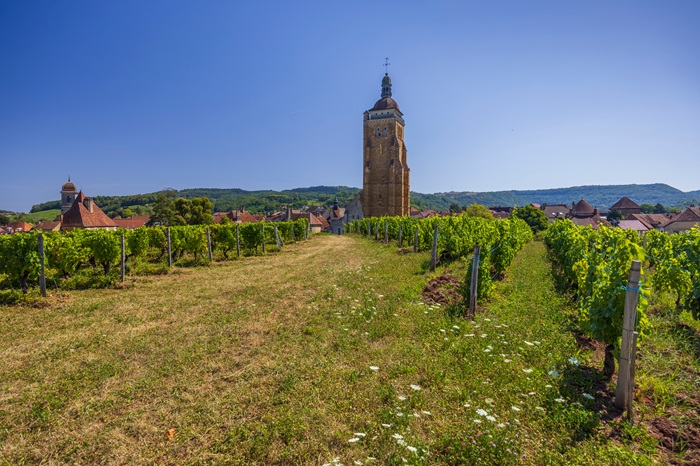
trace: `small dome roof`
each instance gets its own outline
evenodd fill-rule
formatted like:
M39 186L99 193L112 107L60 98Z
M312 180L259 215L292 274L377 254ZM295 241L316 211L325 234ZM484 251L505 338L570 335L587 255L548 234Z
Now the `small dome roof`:
M62 187L62 191L77 191L76 187L71 181L67 181Z
M578 214L592 214L594 213L594 209L588 202L583 199L582 199L575 205L574 209L577 215Z
M382 85L391 85L391 79L388 74L389 73L386 73L382 80Z
M382 110L391 108L395 108L399 111L399 107L398 105L394 99L390 97L386 97L377 101L374 106L371 110Z

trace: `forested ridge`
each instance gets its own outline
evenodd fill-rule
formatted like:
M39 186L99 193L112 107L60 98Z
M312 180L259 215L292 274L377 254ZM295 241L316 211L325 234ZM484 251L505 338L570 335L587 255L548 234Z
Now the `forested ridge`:
M700 203L700 191L685 192L665 184L636 184L624 185L588 186L535 190L520 190L485 192L452 192L429 194L411 192L411 201L414 206L423 209L448 210L451 204L468 205L475 203L491 206L522 206L531 203L552 204L576 202L581 199L586 199L591 205L603 209L607 209L625 195L638 204L660 204L679 207ZM288 206L295 208L318 205L329 206L337 198L340 205L345 205L351 201L360 190L356 188L341 186L317 186L278 191L270 190L261 190L251 191L234 188L198 188L174 190L177 197L191 199L205 196L213 202L215 211L226 211L243 208L253 213L270 213ZM137 206L150 206L155 200L158 193L153 193L124 196L94 196L95 202L107 213ZM31 213L60 207L60 200L55 200L32 206Z

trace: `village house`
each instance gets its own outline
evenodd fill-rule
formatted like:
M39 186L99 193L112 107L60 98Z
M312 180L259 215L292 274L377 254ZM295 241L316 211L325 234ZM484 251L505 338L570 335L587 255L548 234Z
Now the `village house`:
M136 215L126 218L121 218L119 217L112 219L119 229L128 229L130 230L140 228L146 226L146 223L150 220L150 216L137 216Z
M664 225L662 231L669 233L675 233L689 230L696 226L700 226L700 208L698 207L691 206L682 211Z
M262 216L257 216L250 213L242 208L238 210L233 210L229 212L215 212L213 215L214 223L218 224L222 222L223 218L227 218L231 223L251 223L258 222L262 220Z
M637 214L641 213L641 207L627 197L623 197L609 208L610 211L616 211L621 214L623 219L627 219L627 217L633 214Z
M60 216L61 227L61 231L69 231L75 228L117 230L117 224L102 211L94 202L92 198L86 196L80 191L73 201L71 206L65 213Z

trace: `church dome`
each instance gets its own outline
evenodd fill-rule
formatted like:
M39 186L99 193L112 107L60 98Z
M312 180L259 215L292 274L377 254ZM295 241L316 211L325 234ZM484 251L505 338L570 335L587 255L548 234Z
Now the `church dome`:
M67 181L62 187L62 191L77 191L77 189L75 185L70 181Z
M379 99L371 110L382 110L391 108L395 108L399 111L399 106L393 98L389 97L386 97Z

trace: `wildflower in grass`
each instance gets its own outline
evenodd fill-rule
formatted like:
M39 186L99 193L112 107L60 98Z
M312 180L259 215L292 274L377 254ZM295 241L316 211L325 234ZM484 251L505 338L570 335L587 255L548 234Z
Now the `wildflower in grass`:
M540 345L542 343L538 341L534 341L534 342L536 345Z
M426 415L431 415L431 413L432 412L428 411L423 410L422 413Z
M404 416L403 412L397 412L396 415L398 417L402 417Z
M581 362L575 357L570 357L568 361L569 363L575 366L579 366Z
M483 409L478 409L477 408L476 413L482 416L487 416L488 414L488 412Z
M465 407L469 408L471 406L470 403L465 403L464 406Z
M456 330L459 330L460 328L460 327L456 325L455 324L452 328Z
M490 415L485 417L487 418L485 419L491 420L489 421L495 422L496 420L496 418L494 416Z
M546 387L544 388L552 388L552 385L548 384L544 386Z
M353 434L357 437L365 437L366 435L366 433L358 432L359 433L355 433Z
M383 298L384 296L380 294L379 293L378 298Z
M537 406L534 408L540 411L544 412L546 411L545 408L544 408L540 406Z
M444 329L440 329L441 334L442 333L445 333L447 331Z
M528 373L532 373L533 371L534 370L529 368L527 369L523 369L523 372Z
M362 461L356 460L354 462L355 465L361 466L364 463L360 462Z
M490 398L487 398L483 401L486 401L484 402L490 405L493 405L494 401L494 400Z
M404 437L400 434L396 433L392 435L393 438L397 439L401 439Z
M392 427L394 425L392 424L388 424L382 423L381 425L386 428Z
M370 370L374 371L378 371L379 369L379 367L377 366L369 366Z
M407 449L412 452L415 453L417 452L417 448L412 446L407 446Z
M463 336L467 337L473 337L476 335L474 334L467 334Z
M421 389L421 387L417 385L411 384L410 387L415 391L420 391Z
M512 406L511 409L514 411L521 411L521 408L520 408L516 406Z
M504 423L500 423L496 426L500 428L505 428L505 424Z
M529 346L534 346L534 343L532 343L528 341L525 341L523 342Z
M588 399L593 400L594 398L595 397L587 393L583 393L583 397L587 398Z
M559 397L554 400L554 401L560 403L564 403L567 401L564 398L560 397Z
M559 374L559 372L555 370L551 370L550 372L549 370L549 375L553 377L557 377Z
M474 419L473 422L479 424L483 423L482 422L482 421L478 419Z
M481 334L480 337L482 338L486 338L487 336L487 334L483 333L485 334Z
M491 350L491 349L487 348L482 351L487 353L492 351Z
M504 359L503 363L504 362L505 363L509 363L512 361L509 359Z
M405 401L407 398L405 396L401 395L397 397L400 401Z
M353 443L359 441L360 439L355 437L348 440L349 443Z
M397 444L402 446L406 446L407 445L405 440L401 439L399 439L398 441L397 439Z

